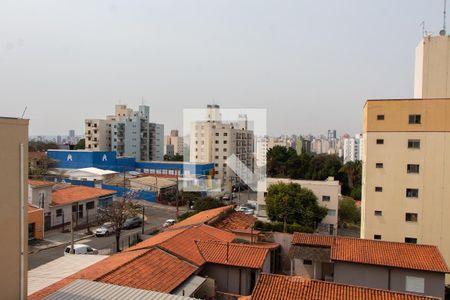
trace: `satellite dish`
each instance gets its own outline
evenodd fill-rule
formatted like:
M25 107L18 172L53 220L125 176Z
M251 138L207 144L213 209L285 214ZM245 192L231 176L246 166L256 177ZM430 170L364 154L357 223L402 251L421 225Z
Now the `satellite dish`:
M441 35L439 36L446 36L446 31L447 30L444 29L440 30L439 34Z

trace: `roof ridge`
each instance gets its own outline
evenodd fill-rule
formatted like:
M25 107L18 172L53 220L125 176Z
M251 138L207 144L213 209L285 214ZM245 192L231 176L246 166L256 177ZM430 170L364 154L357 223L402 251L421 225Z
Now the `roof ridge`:
M153 247L158 249L171 255L177 258L198 268L203 265L206 261L203 257L203 255L201 255L204 261L203 260L202 264L198 265L194 262L171 251L163 246L162 246L159 244L158 244L154 246ZM199 249L199 253L201 254L201 252Z
M99 281L101 280L112 273L136 260L136 259L140 258L145 255L155 250L155 248L152 248L148 249L138 249L144 252L143 253L136 256L122 264L121 264L115 268L105 273L93 280L94 281ZM122 252L120 253L124 253L126 252Z

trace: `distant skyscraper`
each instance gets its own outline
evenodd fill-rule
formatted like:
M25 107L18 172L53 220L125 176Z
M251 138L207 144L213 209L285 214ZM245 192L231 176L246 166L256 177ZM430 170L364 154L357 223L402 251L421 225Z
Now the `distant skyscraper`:
M179 136L179 134L178 130L171 130L171 131L170 135L165 137L165 144L166 150L165 148L166 155L172 156L176 154L181 155L183 155L184 150L183 137Z
M69 138L70 139L76 138L75 137L75 130L69 130L69 136L68 134Z
M345 138L343 140L343 155L344 163L348 163L346 162L361 160L362 158L362 147L363 145L362 140L362 136L361 134L357 134L354 138L349 138L351 137Z

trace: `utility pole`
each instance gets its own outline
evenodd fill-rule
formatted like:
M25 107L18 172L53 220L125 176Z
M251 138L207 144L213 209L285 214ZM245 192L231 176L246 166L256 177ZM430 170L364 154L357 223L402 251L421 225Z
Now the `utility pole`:
M70 253L73 254L75 253L74 248L74 230L73 226L74 212L72 212L71 223L70 228L71 226L71 248Z
M142 205L142 235L144 234L145 218L145 207L146 206Z
M176 169L176 188L177 186L176 191L176 215L178 218L179 214L179 185L178 187L179 181L178 177L179 171L179 169Z

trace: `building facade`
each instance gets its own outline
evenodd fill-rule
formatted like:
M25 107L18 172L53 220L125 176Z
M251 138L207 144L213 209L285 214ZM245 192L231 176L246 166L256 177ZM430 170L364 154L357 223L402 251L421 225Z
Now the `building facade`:
M215 177L231 187L231 183L236 174L227 166L227 159L233 154L248 168L253 171L254 169L254 136L253 131L248 129L246 119L241 115L239 122L225 122L221 120L219 105L207 105L208 116L206 121L198 121L193 123L191 127L190 146L190 162L203 162L201 163L213 162L216 173Z
M183 155L184 149L184 144L183 137L179 136L178 130L171 130L171 131L170 135L165 137L165 146L166 144L165 154L170 156L179 155Z
M437 245L447 262L450 263L450 236L448 232L450 223L450 99L416 99L412 100L393 100L367 101L364 110L364 136L361 227L361 238Z
M85 119L85 147L87 150L102 151L117 151L119 156L129 156L134 157L138 160L163 160L163 144L164 126L161 124L149 123L150 117L149 107L145 105L140 105L138 111L134 111L125 105L115 105L115 114L111 116L107 116L106 119Z
M361 160L362 154L363 145L362 140L362 134L358 134L354 136L356 137L350 138L344 138L343 141L343 160L344 164L348 162L354 161Z
M414 96L416 98L446 98L450 97L450 53L449 49L450 45L450 37L446 35L444 36L427 36L420 42L416 48Z
M27 220L27 186L26 181L28 177L28 120L9 118L0 118L0 140L6 142L2 142L2 151L0 157L0 163L2 170L0 174L0 178L2 185L2 200L0 203L0 225L3 229L3 236L4 242L2 246L1 265L4 271L0 276L0 287L2 291L2 298L7 299L25 299L27 294L27 266L28 240L27 235L28 231Z

